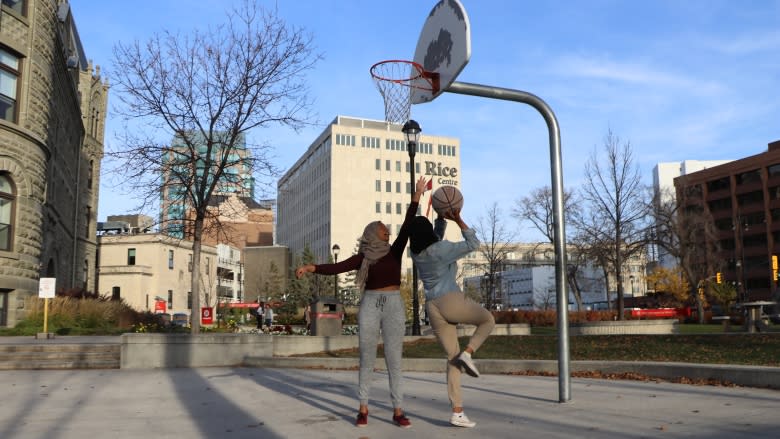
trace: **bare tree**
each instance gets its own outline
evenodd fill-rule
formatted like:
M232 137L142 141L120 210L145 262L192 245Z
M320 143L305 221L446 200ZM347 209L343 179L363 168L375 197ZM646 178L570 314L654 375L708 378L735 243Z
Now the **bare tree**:
M512 216L522 222L528 222L546 237L547 242L554 244L554 209L552 195L552 190L550 186L545 186L540 188L533 189L529 195L517 200L512 211ZM568 257L567 263L566 276L569 289L576 301L578 310L582 309L583 305L582 296L577 276L583 265L587 262L585 249L579 240L567 238L568 244L574 247L575 251L567 253ZM563 198L563 207L566 218L573 218L575 212L572 206L576 203L575 195L570 191L564 189ZM568 227L567 232L571 233L574 229ZM570 220L571 225L577 223Z
M617 290L617 318L623 319L624 308L622 270L625 261L633 254L644 249L645 231L644 223L647 219L648 213L644 187L641 183L640 172L634 161L630 142L621 143L621 139L609 130L604 140L605 160L601 159L595 150L586 164L585 171L585 180L582 190L582 197L588 204L587 220L580 223L585 235L594 245L590 247L598 251L599 256L604 258L615 274Z
M480 218L475 229L480 240L481 244L478 250L485 261L483 268L487 278L483 299L485 307L490 310L494 309L496 305L508 306L503 297L499 273L503 271L509 254L516 248L513 243L514 234L507 229L501 219L501 210L496 202L487 211L486 216Z
M119 112L126 120L137 119L144 130L125 129L123 145L110 152L121 164L118 169L125 178L127 188L142 199L142 208L155 206L162 194L168 194L185 212L186 232L193 241L193 265L199 266L204 225L212 223L219 227L218 214L208 209L212 197L224 185L236 184L227 170L245 167L266 179L279 174L272 161L270 145L249 145L249 154L245 149L246 133L252 129L278 125L299 129L310 120L308 93L304 73L313 67L319 57L313 50L311 37L281 20L275 10L264 10L251 1L245 0L239 8L228 11L225 24L189 35L165 33L156 35L144 43L117 44L114 49L114 86L120 90L119 98L125 105ZM191 282L194 311L200 308L199 271L193 269ZM193 319L192 334L200 333L199 319ZM156 140L162 134L176 142Z
M705 207L700 187L687 187L683 186L676 196L663 193L656 194L652 202L652 217L654 221L653 235L655 242L677 261L679 267L686 277L690 295L698 310L699 322L703 323L705 302L703 297L698 292L699 287L712 284L706 281L722 268L723 262L719 256L720 248L717 229L710 213Z

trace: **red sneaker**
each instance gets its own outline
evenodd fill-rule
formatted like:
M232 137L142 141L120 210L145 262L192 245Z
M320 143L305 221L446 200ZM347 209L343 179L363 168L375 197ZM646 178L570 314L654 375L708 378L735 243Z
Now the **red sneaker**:
M368 414L359 412L356 421L355 425L358 427L363 427L367 426L367 424Z
M393 416L393 420L396 424L397 425L403 428L407 428L411 427L411 423L409 419L403 414L399 415L395 415Z

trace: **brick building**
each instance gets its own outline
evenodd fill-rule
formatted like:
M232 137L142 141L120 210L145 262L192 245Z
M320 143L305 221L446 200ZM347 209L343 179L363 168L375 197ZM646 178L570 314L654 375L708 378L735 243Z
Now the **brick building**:
M780 140L769 144L766 152L675 178L674 182L678 200L684 200L683 212L698 208L704 208L707 215L711 216L716 231L719 251L716 260L719 266L710 268L710 272L721 271L723 282L731 282L737 287L738 301L777 300L777 279L771 263L773 255L780 255Z
M100 71L86 58L69 4L64 0L32 0L4 1L0 9L0 326L13 326L25 315L24 302L27 297L37 295L39 277L57 277L57 289L82 288L94 290L96 250L96 214L108 90L108 84L101 79Z

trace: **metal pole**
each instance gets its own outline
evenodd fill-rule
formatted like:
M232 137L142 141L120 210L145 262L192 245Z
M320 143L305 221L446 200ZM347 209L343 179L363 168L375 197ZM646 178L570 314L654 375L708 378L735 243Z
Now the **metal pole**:
M455 93L523 103L530 105L539 111L547 123L549 135L551 176L553 196L553 221L555 260L555 274L557 294L558 329L559 336L558 351L559 391L559 402L566 402L570 400L571 386L570 381L568 319L568 295L566 283L565 272L567 258L566 253L563 201L562 163L560 141L560 134L557 120L553 112L545 102L536 96L526 92L510 89L458 82L454 82L444 91Z
M411 289L413 313L412 331L412 335L419 336L421 333L419 314L419 301L417 285L418 283L418 277L416 269L416 264L412 260L412 282ZM416 153L416 149L417 143L409 141L408 144L408 153L410 161L410 188L411 196L414 197L415 187L415 165L414 161Z
M339 301L338 292L338 275L337 273L334 277L334 298ZM338 253L334 251L334 263L338 263Z

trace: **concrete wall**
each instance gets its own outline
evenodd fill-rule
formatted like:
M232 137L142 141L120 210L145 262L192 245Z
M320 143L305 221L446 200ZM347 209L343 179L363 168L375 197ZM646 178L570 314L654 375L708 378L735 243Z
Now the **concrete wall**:
M273 357L273 343L275 339L285 337L259 336L255 334L202 334L195 336L188 334L122 334L121 339L121 355L120 368L129 369L161 368L172 367L194 367L237 366L242 365L247 356Z

